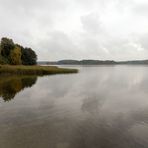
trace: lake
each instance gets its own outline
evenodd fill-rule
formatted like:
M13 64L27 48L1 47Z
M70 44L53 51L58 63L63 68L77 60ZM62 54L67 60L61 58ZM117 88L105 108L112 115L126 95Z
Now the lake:
M0 148L148 148L148 66L125 66L102 66L74 67L79 69L79 73L77 74L54 75L42 77L28 76L0 76Z

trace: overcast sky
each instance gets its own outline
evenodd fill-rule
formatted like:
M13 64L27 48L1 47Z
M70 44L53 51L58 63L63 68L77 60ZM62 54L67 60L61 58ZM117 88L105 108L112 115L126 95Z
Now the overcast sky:
M50 60L73 59L95 59L106 60L104 59L121 60L148 59L148 0L0 0L0 37L7 37L11 38L16 42L33 49L37 52L39 60Z

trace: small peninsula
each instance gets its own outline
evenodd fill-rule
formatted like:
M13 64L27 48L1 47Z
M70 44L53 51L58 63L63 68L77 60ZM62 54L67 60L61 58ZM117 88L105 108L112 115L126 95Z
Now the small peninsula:
M28 75L44 75L57 74L76 73L79 71L77 69L61 68L60 68L56 66L41 66L37 65L37 56L35 52L35 51L30 48L26 47L25 48L22 46L13 42L13 40L5 37L1 39L0 46L0 74L9 74Z

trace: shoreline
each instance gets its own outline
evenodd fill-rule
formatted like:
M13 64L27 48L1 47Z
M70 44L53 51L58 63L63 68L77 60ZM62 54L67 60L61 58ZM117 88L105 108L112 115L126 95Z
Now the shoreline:
M56 66L38 66L40 65L33 66L17 65L18 66L12 65L0 65L0 74L8 74L23 75L39 75L41 76L46 75L59 74L63 74L78 73L78 70L77 69L65 68L60 68Z

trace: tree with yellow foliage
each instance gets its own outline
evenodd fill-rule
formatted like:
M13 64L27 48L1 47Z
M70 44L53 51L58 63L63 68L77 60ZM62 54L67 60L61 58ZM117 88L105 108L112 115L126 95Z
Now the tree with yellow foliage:
M22 63L21 59L22 53L21 52L21 48L17 46L14 46L16 47L12 50L11 51L9 56L11 64L14 65L21 65Z

